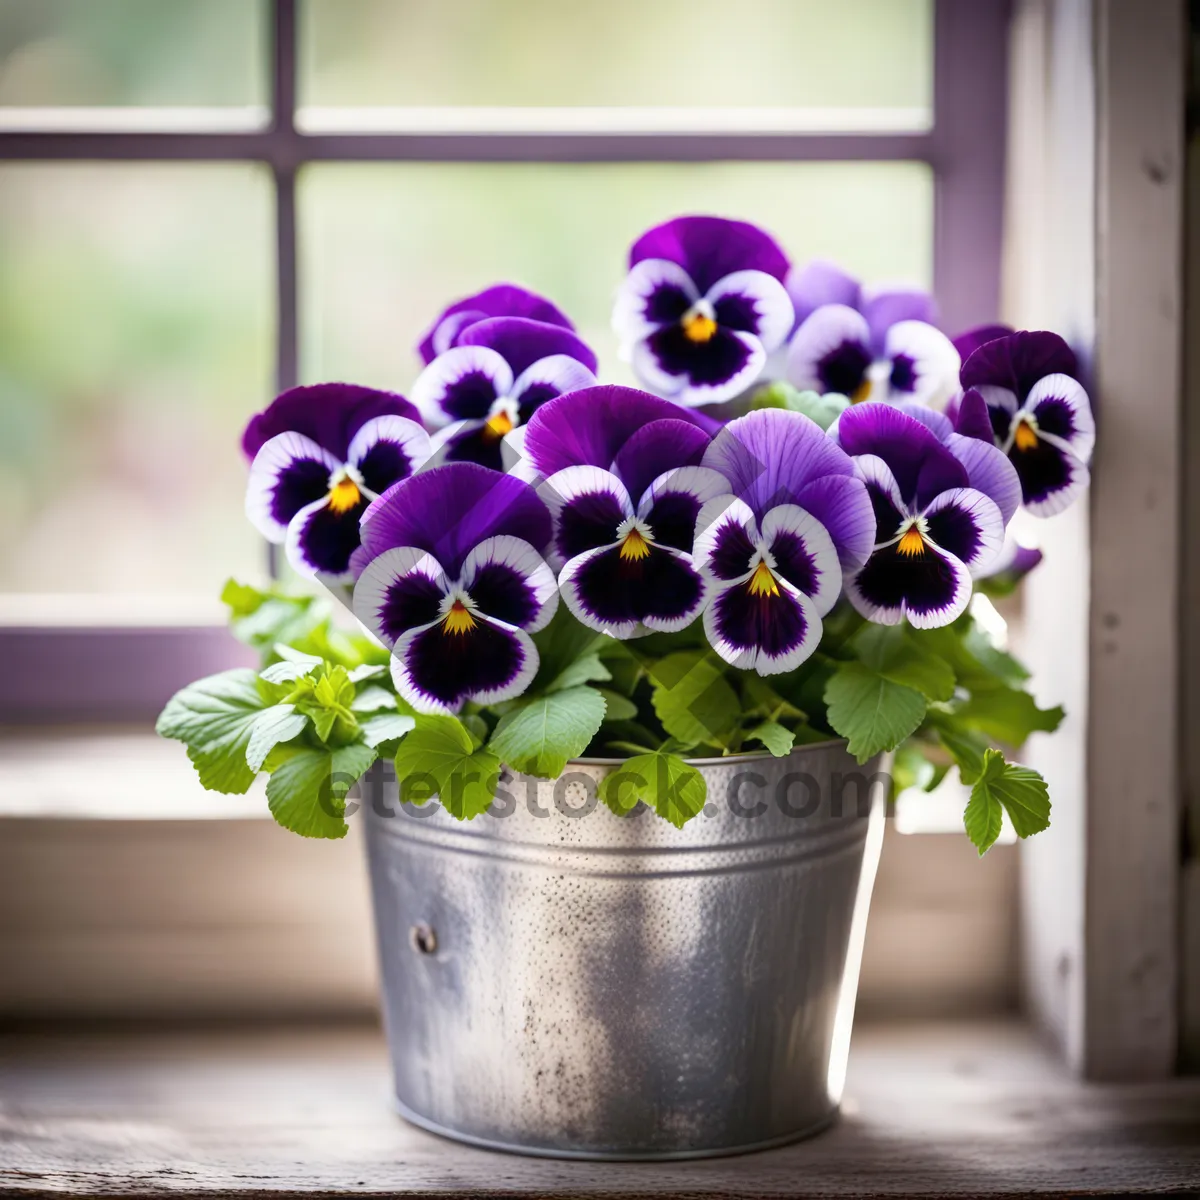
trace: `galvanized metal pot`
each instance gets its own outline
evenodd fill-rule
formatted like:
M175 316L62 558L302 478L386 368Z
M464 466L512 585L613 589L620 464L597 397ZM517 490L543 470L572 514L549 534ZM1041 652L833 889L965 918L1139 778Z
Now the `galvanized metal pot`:
M867 908L881 841L885 785L876 763L860 768L839 742L800 748L785 759L754 755L696 762L708 784L707 809L679 831L646 809L621 818L596 801L597 780L622 766L617 760L579 760L555 783L505 775L491 814L460 824L431 802L423 812L399 804L395 777L378 770L368 778L364 809L383 987L383 1008L401 1114L429 1130L488 1147L561 1157L656 1159L722 1154L775 1145L815 1132L833 1120L840 1101Z

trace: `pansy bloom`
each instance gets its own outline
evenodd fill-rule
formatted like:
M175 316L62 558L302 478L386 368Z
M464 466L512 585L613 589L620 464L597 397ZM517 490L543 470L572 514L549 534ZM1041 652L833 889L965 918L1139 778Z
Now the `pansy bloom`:
M918 629L947 625L964 611L972 592L971 577L988 570L1002 546L1006 517L1016 505L1012 474L997 469L996 455L975 452L968 438L946 445L931 425L891 405L870 403L846 410L838 419L835 439L854 460L874 508L876 528L874 549L865 565L846 580L846 592L854 607L870 621L891 625L906 619ZM992 449L980 441L980 452Z
M715 438L701 462L727 480L729 490L708 502L697 518L694 560L716 593L704 614L705 633L718 654L734 666L767 675L792 670L811 655L821 638L822 620L840 595L843 571L859 568L872 550L874 525L870 501L851 460L811 419L794 412L761 409L729 423Z
M302 574L319 576L334 584L350 581L349 560L359 544L359 520L369 503L395 483L413 473L431 454L431 442L415 407L399 395L341 383L297 387L280 395L268 408L250 421L243 435L243 448L251 463L246 500L247 516L268 541L285 545L289 563Z
M944 401L954 389L961 359L950 340L930 323L912 319L892 320L900 306L883 306L863 312L844 304L826 304L814 310L798 327L788 347L786 376L799 389L841 393L857 403L872 399L890 402L913 401L926 404Z
M802 323L817 309L830 304L843 305L859 311L867 321L873 343L881 345L888 328L901 321L912 320L934 325L937 317L936 304L931 294L925 290L909 287L864 288L860 282L833 263L817 258L801 267L795 265L786 277L786 287L795 309L796 326Z
M534 467L545 478L538 490L553 514L553 534L548 559L560 571L558 583L564 602L582 624L623 640L652 631L676 631L690 624L702 611L708 594L707 582L692 564L691 551L696 518L705 502L729 488L722 476L699 465L711 436L687 410L635 389L611 386L590 388L556 399L539 410L529 428L524 447Z
M961 379L964 392L959 407L959 422L972 401L983 400L996 444L1009 456L1020 478L1025 509L1037 516L1048 517L1065 510L1089 484L1088 464L1094 446L1095 426L1087 393L1075 377L1078 370L1075 356L1061 336L1047 332L1020 332L992 339L979 346L963 365Z
M646 232L630 249L630 270L618 293L612 324L639 379L653 391L689 407L719 403L740 394L761 375L769 354L783 344L793 324L793 306L782 283L790 264L773 238L751 224L713 217L681 217Z
M458 343L459 336L471 325L488 318L509 316L529 319L558 326L573 332L573 322L547 298L514 284L500 283L463 298L444 309L420 340L417 349L422 362L427 365Z
M997 323L991 323L972 327L955 336L952 341L964 364L974 352L982 346L999 338L1010 336L1014 331L1010 326Z
M353 599L354 613L392 652L392 674L398 693L420 712L456 713L467 700L488 704L515 697L525 690L537 672L538 654L530 635L550 621L558 602L554 576L539 552L549 539L551 526L547 508L528 484L474 464L454 463L427 470L397 485L371 505L362 521L362 544L353 561L358 578Z
M462 332L455 346L437 357L416 380L410 393L427 425L439 431L434 439L440 461L471 461L500 471L521 455L519 439L510 439L511 454L504 454L504 438L526 424L540 405L561 394L595 384L596 355L576 334L562 327L519 317L498 317L475 322Z

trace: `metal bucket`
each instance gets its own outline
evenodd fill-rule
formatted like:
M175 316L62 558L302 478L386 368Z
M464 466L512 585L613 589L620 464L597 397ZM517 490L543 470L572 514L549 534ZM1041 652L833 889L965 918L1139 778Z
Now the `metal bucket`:
M661 1159L732 1153L784 1143L818 1131L835 1117L840 1100L869 898L879 854L886 787L877 762L860 768L838 742L804 747L782 760L758 755L696 761L709 786L706 809L680 831L645 809L620 818L596 801L596 781L622 766L617 760L578 760L554 783L506 775L491 814L460 824L431 802L424 812L400 804L391 764L368 777L364 809L383 988L383 1010L401 1115L436 1133L487 1147L555 1157Z

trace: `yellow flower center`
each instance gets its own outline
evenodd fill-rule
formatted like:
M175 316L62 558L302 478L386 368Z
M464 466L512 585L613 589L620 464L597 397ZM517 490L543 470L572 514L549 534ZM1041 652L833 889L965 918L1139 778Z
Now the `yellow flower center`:
M442 627L444 632L450 634L464 634L475 627L476 621L471 613L460 599L456 599L452 604L442 620Z
M850 396L850 400L852 404L858 404L864 402L869 399L872 389L872 383L870 377L864 376L862 381Z
M330 491L328 500L329 508L335 513L341 514L354 508L359 502L361 498L361 492L355 481L347 476L342 476L333 486Z
M781 594L778 583L771 571L765 562L759 562L747 585L750 595L773 596Z
M718 328L717 323L713 318L700 312L693 312L686 315L682 320L682 326L685 337L690 341L696 343L706 343L714 337Z
M484 430L485 437L491 440L498 440L513 430L514 424L510 415L504 411L500 411L487 420Z
M619 554L620 558L627 561L635 561L647 558L650 553L650 544L640 531L635 527L626 535L620 547Z
M897 548L899 554L908 557L913 557L921 555L925 552L926 545L923 535L917 527L913 526L908 529L900 539Z
M1018 423L1014 433L1014 446L1021 451L1027 451L1037 447L1038 439L1036 432L1027 420L1022 419Z

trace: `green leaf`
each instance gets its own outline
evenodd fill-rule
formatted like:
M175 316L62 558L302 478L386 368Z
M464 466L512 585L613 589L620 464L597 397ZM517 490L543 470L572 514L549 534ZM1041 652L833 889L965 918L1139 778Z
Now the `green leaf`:
M926 701L920 692L882 677L860 662L852 662L841 665L826 685L825 694L830 724L839 734L848 739L849 749L859 763L864 763L882 751L893 749L916 729L926 713Z
M909 739L898 747L895 753L892 769L892 776L894 795L898 795L905 790L915 787L925 788L935 773L935 768L922 751L920 744L914 739Z
M368 714L384 710L396 711L398 698L395 694L384 687L376 685L371 685L358 690L350 706L354 713Z
M757 715L771 721L777 721L782 718L794 721L804 721L807 715L756 674L744 674L740 681L743 700L743 716Z
M932 701L949 701L954 694L955 676L950 664L934 650L928 641L922 639L920 631L912 631L903 624L892 626L867 624L854 636L853 645L861 662L877 674L891 681L916 690Z
M955 709L954 715L957 720L982 732L999 741L1015 747L1021 746L1034 731L1051 732L1057 729L1065 714L1063 708L1040 709L1029 693L1011 687L1003 686L973 692L967 700Z
M686 746L707 743L723 746L727 745L740 720L741 712L737 695L714 659L702 651L686 651L669 655L655 664L652 670L653 685L652 702L655 712L667 733Z
M655 752L632 757L601 781L599 792L601 799L615 812L623 816L641 800L653 808L657 814L679 828L703 809L706 798L706 783L699 771L674 754Z
M1000 810L1007 812L1018 837L1025 838L1046 829L1050 822L1051 806L1046 783L1039 773L1027 767L1007 763L999 751L989 748L985 753L982 773L973 788L964 816L967 833L982 855L994 842L1000 831Z
M565 605L560 604L550 624L532 635L539 654L539 669L529 691L536 693L546 690L547 684L552 683L579 660L593 653L608 640L604 635L582 625L570 612Z
M834 393L820 394L814 391L800 391L784 381L777 381L756 390L750 404L753 409L768 408L781 408L802 413L817 423L823 430L827 430L833 422L850 404L847 397Z
M979 780L973 787L963 815L964 827L968 837L975 846L981 856L992 846L1000 834L1002 826L1003 810L998 797Z
M489 724L480 714L463 714L459 719L470 734L473 740L473 745L477 749L487 741L489 734Z
M744 734L746 738L760 741L769 751L773 755L777 757L783 757L791 753L795 740L795 735L776 721L765 721Z
M253 725L268 703L262 695L256 673L248 669L233 669L202 679L182 689L167 703L156 724L156 731L162 736L184 742L205 789L232 794L246 793L257 773L247 764L246 755Z
M625 696L610 689L597 687L596 691L604 698L606 704L605 721L609 722L633 720L638 716L638 706Z
M242 584L230 577L225 583L220 594L220 599L230 610L231 619L250 615L258 609L267 597L266 593L249 585Z
M457 819L469 819L485 811L490 806L498 781L501 765L499 757L488 748L475 749L471 735L455 717L422 716L401 743L395 761L402 800L420 802L437 794L446 810Z
M551 780L561 774L567 762L582 753L595 735L605 717L605 700L596 690L584 685L553 693L509 711L500 720L490 739L489 748L515 771Z
M323 665L323 660L312 656L304 655L297 658L289 656L264 668L260 673L262 680L272 684L284 684L295 681L310 675L315 670ZM276 646L277 651L285 648Z
M277 643L293 645L310 635L315 628L328 620L329 606L312 595L293 594L278 588L264 591L231 580L226 583L220 598L230 609L231 628L235 637L264 653L270 653Z
M293 704L279 704L260 711L252 726L246 752L247 765L256 773L261 770L268 755L276 745L290 741L302 733L309 720L307 715L297 712Z
M398 739L403 737L415 727L415 718L409 715L396 713L381 713L369 717L360 724L364 741L369 747L376 748L384 742Z
M332 750L306 746L288 747L272 756L273 771L267 785L267 795L270 811L280 825L305 837L337 839L344 836L347 830L344 815L346 793L376 759L376 751L360 742Z
M563 691L589 682L606 682L612 680L612 674L596 654L586 654L566 667L545 689L549 692Z
M348 679L353 683L357 684L366 680L379 677L387 672L387 665L378 663L363 663L348 672Z
M996 647L985 633L977 625L972 625L963 636L963 647L983 669L1003 682L1012 685L1018 685L1029 679L1031 673L1012 655Z
M960 778L965 785L972 785L982 774L984 755L988 748L987 740L975 731L957 726L952 715L939 716L930 722L939 740L953 758L959 770Z

